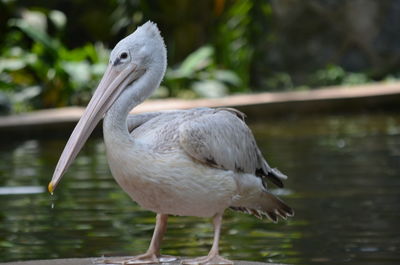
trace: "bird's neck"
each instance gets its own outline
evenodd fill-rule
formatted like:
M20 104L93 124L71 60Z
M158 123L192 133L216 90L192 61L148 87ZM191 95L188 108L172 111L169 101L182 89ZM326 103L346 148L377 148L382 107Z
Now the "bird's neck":
M127 121L127 117L132 109L141 103L152 94L155 89L159 86L166 68L161 65L160 66L147 70L144 74L125 89L107 112L104 118L103 125L104 137L114 138L119 141L133 141L128 130Z

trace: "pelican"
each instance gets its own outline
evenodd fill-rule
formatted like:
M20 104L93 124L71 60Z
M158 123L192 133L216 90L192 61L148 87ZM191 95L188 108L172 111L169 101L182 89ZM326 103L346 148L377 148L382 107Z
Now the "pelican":
M205 217L213 217L214 237L211 249L207 256L180 261L184 264L234 264L220 255L218 246L223 213L227 208L248 213L260 218L264 216L276 222L279 217L285 219L293 214L293 210L267 190L267 180L282 188L282 180L288 178L283 173L269 166L263 157L250 130L244 122L244 114L232 108L198 108L186 110L177 110L131 115L130 111L149 97L160 84L165 73L167 64L166 47L155 23L148 21L118 43L112 51L107 69L84 113L72 133L61 155L48 188L51 194L100 120L104 117L103 127L107 158L112 175L123 190L142 207L156 213L156 223L153 236L146 253L124 260L104 260L103 263L124 264L139 264L169 262L177 258L160 255L160 245L165 232L169 215Z

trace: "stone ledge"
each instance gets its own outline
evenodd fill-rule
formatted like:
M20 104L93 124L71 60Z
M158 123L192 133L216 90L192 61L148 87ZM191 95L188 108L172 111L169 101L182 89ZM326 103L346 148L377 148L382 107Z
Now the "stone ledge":
M390 83L374 83L360 86L342 87L334 87L305 91L235 95L214 99L202 99L190 100L176 99L148 100L134 109L132 113L139 113L153 111L159 111L171 109L185 109L199 107L233 107L245 112L250 120L296 114L300 115L316 113L323 113L361 111L400 109L400 82L392 82ZM83 107L70 107L66 108L43 110L23 114L0 117L0 136L8 135L14 137L22 135L30 137L44 135L70 133L72 129L84 111Z
M22 261L10 262L4 263L0 263L0 265L92 265L97 263L94 263L97 258L72 258L70 259L60 259L44 260ZM244 261L234 261L235 265L282 265L284 264L268 263L256 262ZM180 260L176 261L178 262L164 263L162 264L175 265L180 265ZM117 257L117 259L121 258L121 259L125 257Z

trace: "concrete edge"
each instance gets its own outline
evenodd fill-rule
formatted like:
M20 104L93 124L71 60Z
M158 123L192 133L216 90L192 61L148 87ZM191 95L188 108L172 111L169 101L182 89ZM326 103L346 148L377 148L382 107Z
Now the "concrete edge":
M96 261L98 262L102 259L97 257L98 258L78 258L58 259L42 260L20 261L10 262L4 263L0 263L0 265L91 265L96 264L101 265L102 263L96 263ZM271 263L267 263L247 261L234 261L234 265L285 265L283 264ZM179 258L176 262L166 263L162 263L164 264L175 265L179 265L180 264L180 260ZM127 258L129 257L112 257L116 259L122 259Z
M249 94L229 96L215 99L200 99L192 100L174 99L148 100L134 109L132 113L140 113L152 111L159 111L173 109L185 109L199 107L233 107L245 112L250 119L256 119L294 114L298 115L312 113L335 112L380 109L399 109L400 105L400 82L391 82L389 83L375 83L357 86L338 87L334 87L305 91ZM41 110L23 114L0 117L0 135L9 134L13 134L13 136L39 134L59 131L60 129L70 131L79 119L84 111L84 107L68 107L66 108Z

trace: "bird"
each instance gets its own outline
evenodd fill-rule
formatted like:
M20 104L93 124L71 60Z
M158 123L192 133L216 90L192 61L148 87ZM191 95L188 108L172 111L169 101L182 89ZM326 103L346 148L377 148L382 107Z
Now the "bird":
M110 171L118 184L130 197L142 207L156 213L156 224L148 250L143 254L121 260L103 259L102 263L123 264L142 264L172 262L176 257L161 255L160 250L161 241L166 231L169 216L191 216L212 218L214 229L213 244L207 256L180 260L182 264L233 264L233 262L222 257L219 252L219 242L223 213L228 208L253 215L259 218L266 217L274 222L294 215L293 209L269 191L269 181L281 188L287 176L275 168L269 166L257 145L253 134L245 122L245 114L233 108L200 108L131 114L131 110L149 97L160 84L165 74L167 66L167 50L157 24L147 21L124 39L120 40L111 52L108 65L102 78L83 114L73 131L59 159L48 187L49 192L53 193L56 187L98 123L103 119L103 134Z

